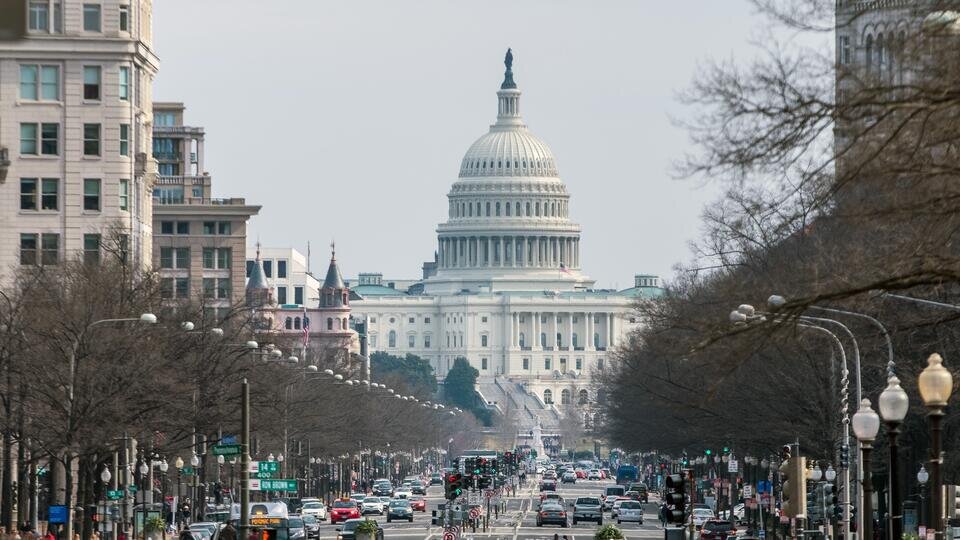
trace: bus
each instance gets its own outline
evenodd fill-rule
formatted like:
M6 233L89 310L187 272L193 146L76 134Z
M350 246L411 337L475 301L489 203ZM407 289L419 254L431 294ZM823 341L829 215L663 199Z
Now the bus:
M636 482L638 479L639 471L637 466L633 465L620 465L617 470L616 479L616 483L619 485L627 486L632 482Z
M257 540L289 540L289 516L287 504L283 502L257 502L249 504L249 523L251 531ZM231 524L239 530L240 512L240 504L232 504L231 509Z

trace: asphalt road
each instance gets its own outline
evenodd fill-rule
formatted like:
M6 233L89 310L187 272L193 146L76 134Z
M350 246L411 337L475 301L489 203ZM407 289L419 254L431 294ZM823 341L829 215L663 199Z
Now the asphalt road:
M580 523L563 528L550 525L542 527L536 527L536 511L539 501L536 479L529 478L527 487L518 490L517 497L505 497L506 511L496 516L491 516L491 525L485 533L479 526L475 532L468 528L460 534L459 539L538 540L553 540L556 533L558 539L579 540L591 540L598 527L597 523ZM370 515L366 516L377 521L384 530L384 540L394 538L441 540L443 536L443 528L431 526L431 510L436 510L444 502L442 486L430 486L427 495L427 511L415 513L414 523L398 522L387 523L384 516ZM657 518L657 505L651 502L645 509L644 524L626 523L619 525L628 539L662 539L664 534ZM561 484L557 492L571 503L579 496L598 496L607 485L612 485L613 481L592 481L580 480L575 484ZM340 525L332 526L328 522L320 527L320 540L332 540L336 538L336 530ZM604 523L615 523L610 517L608 512L604 514Z

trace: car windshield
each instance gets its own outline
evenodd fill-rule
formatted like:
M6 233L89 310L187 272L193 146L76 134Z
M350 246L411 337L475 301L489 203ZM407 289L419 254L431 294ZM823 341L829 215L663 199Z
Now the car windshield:
M306 515L308 516L303 516L302 521L307 525L315 525L319 522L318 521L316 517L311 515Z
M391 507L408 507L409 505L409 501L405 500L393 500L389 503Z
M542 507L542 511L563 511L563 509L561 505L554 503L548 503L550 504L546 504Z
M416 501L423 501L424 499L424 497L422 495L412 496L411 500Z
M709 531L727 531L733 529L733 524L729 521L708 521L704 527Z
M291 528L304 528L304 522L301 518L297 517L289 517L288 522L288 526Z
M699 516L712 516L713 514L711 510L707 509L705 509L697 508L693 510L693 514Z
M309 502L304 504L302 508L305 509L319 509L323 508L323 507L322 503L316 502Z
M577 500L577 505L600 505L599 499L590 497L582 497Z
M336 508L355 508L356 506L355 502L349 501L345 501L339 500L334 502L333 507Z
M621 509L640 509L641 507L640 503L639 503L635 501L623 501L620 505Z
M357 526L360 522L362 520L349 520L343 524L342 530L345 531L353 531Z

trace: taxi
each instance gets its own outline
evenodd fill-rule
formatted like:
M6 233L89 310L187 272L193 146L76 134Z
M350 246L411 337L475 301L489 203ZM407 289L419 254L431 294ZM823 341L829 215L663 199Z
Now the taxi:
M356 502L350 499L337 499L333 504L330 510L330 516L331 524L335 524L339 522L343 522L350 519L358 519L362 516Z

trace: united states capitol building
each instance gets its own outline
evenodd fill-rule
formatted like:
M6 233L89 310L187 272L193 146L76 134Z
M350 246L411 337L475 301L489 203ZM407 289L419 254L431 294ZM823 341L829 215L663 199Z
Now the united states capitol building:
M425 264L422 280L386 280L378 273L367 273L347 282L352 294L352 315L367 318L369 350L401 355L412 353L429 361L441 380L459 356L467 359L480 373L480 394L486 402L500 409L531 409L527 417L540 424L583 406L583 419L590 424L589 405L597 400L590 382L594 370L603 370L623 337L637 324L633 308L638 300L654 298L662 293L657 276L636 275L634 287L624 290L599 290L584 272L580 240L581 226L569 220L571 199L550 148L527 128L521 117L521 93L513 79L512 55L508 50L504 78L497 95L497 119L490 129L470 146L462 160L459 173L448 194L448 220L437 227L438 242L434 260Z

